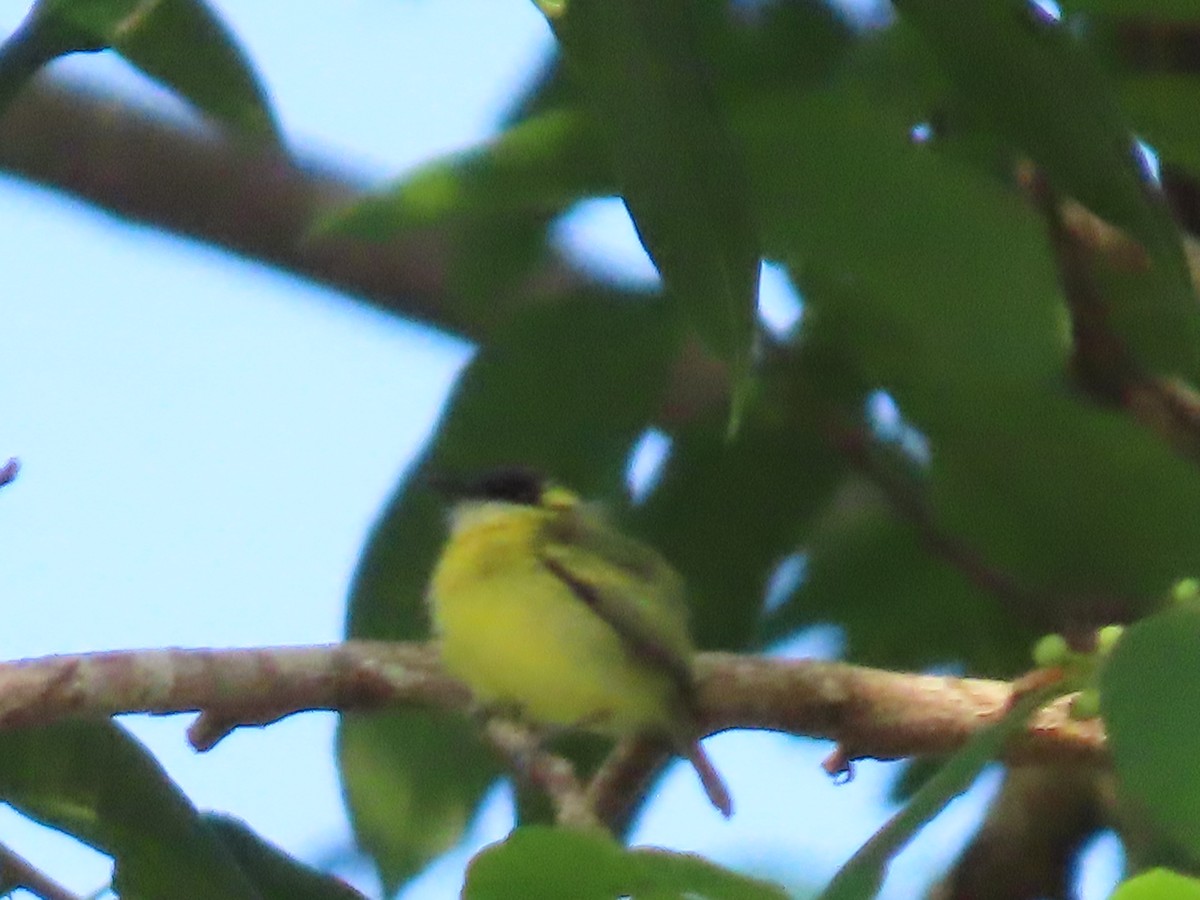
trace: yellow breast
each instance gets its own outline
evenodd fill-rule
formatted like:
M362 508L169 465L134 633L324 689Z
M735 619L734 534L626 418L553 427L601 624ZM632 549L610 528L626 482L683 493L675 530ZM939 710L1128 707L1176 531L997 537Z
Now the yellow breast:
M432 577L429 597L435 630L441 637L443 661L449 672L464 681L482 702L520 706L531 719L548 724L588 727L616 734L668 728L673 718L676 689L669 677L629 653L616 632L541 564L535 552L536 541L547 514L543 509L507 506L503 509L485 510L471 521L458 522Z

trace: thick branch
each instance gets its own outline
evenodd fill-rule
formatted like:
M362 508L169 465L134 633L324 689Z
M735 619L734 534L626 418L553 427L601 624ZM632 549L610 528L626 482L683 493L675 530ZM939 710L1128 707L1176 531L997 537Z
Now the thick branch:
M104 716L135 712L159 714L202 712L199 722L219 723L193 730L193 743L204 750L235 726L267 724L292 713L309 710L360 710L409 705L468 711L471 697L465 686L442 672L434 646L353 641L338 645L230 650L184 649L125 651L50 657L0 664L0 728L43 724L71 717ZM733 728L762 728L836 741L853 757L893 758L950 752L1005 711L1013 689L1005 682L890 672L840 663L707 653L698 656L699 709L707 734ZM1007 753L1008 760L1104 763L1107 755L1100 723L1072 721L1061 702L1043 711Z
M449 286L450 241L436 230L380 242L328 237L306 238L314 218L364 195L364 180L311 160L298 161L264 149L255 150L201 126L151 112L116 96L101 94L79 85L43 78L26 88L0 120L0 171L62 191L122 218L197 239L344 291L376 307L472 337L481 337L478 309L468 314ZM528 287L531 294L546 294L580 280L557 261L549 260Z
M734 728L761 728L836 741L851 758L897 759L911 756L949 753L961 747L972 735L1001 716L1010 704L1013 692L1009 683L990 680L900 673L846 664L808 660L779 660L708 652L698 657L699 706L709 733ZM1036 715L1019 742L1010 747L1005 758L1013 762L1052 760L1098 763L1106 760L1105 741L1099 721L1072 721L1064 699Z

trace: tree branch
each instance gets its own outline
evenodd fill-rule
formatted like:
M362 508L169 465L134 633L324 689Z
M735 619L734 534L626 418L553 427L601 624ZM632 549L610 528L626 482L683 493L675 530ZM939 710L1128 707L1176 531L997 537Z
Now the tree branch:
M515 776L544 794L553 805L558 824L576 828L603 828L602 820L598 816L585 788L578 778L571 762L563 757L546 750L535 731L518 723L501 719L491 719L485 728L485 736L488 742L504 759Z
M1177 379L1146 372L1112 325L1108 300L1093 271L1101 264L1134 271L1150 267L1145 248L1074 201L1064 201L1032 166L1019 174L1022 184L1047 225L1048 237L1071 320L1074 339L1072 365L1078 384L1098 401L1124 409L1132 418L1167 442L1176 452L1200 464L1200 395L1195 388ZM1200 280L1200 254L1194 240L1184 235L1184 249L1194 288Z
M58 883L43 873L27 860L4 845L0 843L0 889L7 897L9 892L22 889L43 900L82 900L79 896Z
M653 778L671 759L671 747L661 740L645 737L633 737L618 743L591 780L588 788L589 802L597 817L617 833L624 833L639 806L639 800L645 795Z
M1141 75L1158 74L1194 75L1200 71L1200 21L1171 20L1167 17L1155 18L1153 9L1147 6L1145 16L1116 16L1108 26L1112 36L1113 49L1120 65Z
M407 705L469 711L471 692L443 671L432 645L353 641L333 645L221 650L199 649L134 650L47 657L0 664L0 729L49 723L67 718L108 716L125 713L202 713L190 736L197 749L207 749L234 727L267 724L294 713L311 710L366 710ZM698 701L703 729L709 734L733 728L769 729L835 741L854 758L890 759L951 752L1004 712L1012 696L1012 685L998 681L890 672L841 663L705 653L697 657ZM1098 721L1071 721L1065 700L1042 711L1005 755L1011 761L1103 763L1107 760L1103 731Z
M1045 897L1070 897L1079 852L1088 839L1108 823L1098 784L1101 772L1065 765L1009 768L998 796L991 802L986 818L949 873L933 889L926 900L1034 900Z
M368 189L363 179L311 159L294 159L266 149L249 147L200 124L154 113L120 97L60 79L41 78L26 87L0 120L0 171L61 191L127 220L202 241L354 295L372 306L476 339L487 327L478 308L461 303L449 285L450 239L436 228L379 242L307 234L316 217L362 197ZM547 259L523 291L536 300L584 280L557 259Z

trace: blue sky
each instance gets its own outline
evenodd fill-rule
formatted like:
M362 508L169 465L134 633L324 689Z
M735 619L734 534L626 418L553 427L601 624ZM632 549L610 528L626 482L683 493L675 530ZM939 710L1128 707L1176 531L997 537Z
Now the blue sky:
M20 479L0 494L0 594L6 598L0 659L133 646L244 646L332 641L340 638L346 589L369 525L431 428L455 375L470 357L468 345L364 308L346 297L205 247L126 224L40 188L2 179L0 190L0 265L10 297L0 327L0 455L22 458ZM291 146L384 182L434 154L462 148L485 136L551 45L548 30L529 0L294 2L214 1L258 67ZM637 840L698 851L769 875L805 867L815 882L823 879L890 814L879 798L893 768L866 763L850 785L834 786L818 768L829 746L761 734L729 734L711 741L712 754L731 782L739 814L727 824L708 808L689 771L675 771L637 829ZM301 858L325 862L350 843L332 755L334 716L313 714L234 734L208 755L194 755L184 740L187 717L124 719L199 806L232 813ZM105 883L108 861L0 807L0 839L81 893ZM594 203L563 232L563 239L592 265L626 264L634 278L652 276L618 205ZM901 898L962 843L966 820L995 783L994 774L932 827L897 864L888 895ZM106 53L58 62L59 70L118 84L146 103L175 103ZM406 898L454 897L464 853L429 873ZM472 838L497 839L507 827L506 793L498 788ZM835 643L825 631L788 650L827 653ZM0 6L0 30L8 33L24 13L19 3ZM775 316L794 315L774 274ZM378 890L364 867L345 872L365 890Z

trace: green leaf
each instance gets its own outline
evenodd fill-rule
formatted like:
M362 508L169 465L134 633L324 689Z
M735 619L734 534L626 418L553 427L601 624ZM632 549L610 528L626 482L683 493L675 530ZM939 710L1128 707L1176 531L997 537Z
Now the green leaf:
M1200 77L1166 74L1153 74L1126 78L1120 85L1121 98L1139 135L1149 142L1164 161L1186 167L1195 176L1200 177L1200 123L1196 114L1200 106Z
M783 900L787 896L781 887L725 870L697 856L652 849L625 849L604 835L543 827L526 827L513 832L507 840L485 849L471 862L463 894L464 900L507 900L514 897L553 900L569 897L579 900L613 900L622 897L662 900L692 898L699 900Z
M553 263L561 257L551 245L553 223L558 212L528 209L497 213L474 218L448 229L449 258L445 267L448 289L452 295L463 298L463 307L472 322L486 328L488 323L500 320L515 307L527 302L529 285L536 282L540 266Z
M671 449L657 485L643 503L628 512L627 528L655 546L684 576L692 613L692 633L699 647L743 650L753 645L762 609L764 590L777 563L794 552L810 516L823 507L845 471L845 460L830 447L812 403L791 395L775 404L765 399L748 412L737 442L726 442L716 422L703 418L673 433Z
M816 93L778 96L747 107L739 120L760 206L760 219L770 255L785 262L804 297L821 340L838 353L866 388L886 387L918 426L936 441L938 420L978 414L979 397L998 384L1044 382L1061 370L1064 357L1060 294L1040 223L1006 190L964 164L910 141L911 121L880 108L852 83Z
M146 74L179 94L197 109L240 134L259 140L278 141L278 133L265 94L249 61L229 31L204 0L39 0L15 34L0 49L0 111L37 69L57 56L73 52L113 49Z
M1133 619L1160 605L1171 584L1200 570L1200 473L1154 434L1123 415L1087 404L1067 390L1054 390L1051 383L1007 390L997 387L981 397L974 415L942 429L934 450L929 477L929 502L940 527L979 552L987 566L1037 594L1036 606L1027 601L1021 610L1031 623L1052 631L1083 623L1098 625Z
M316 222L313 231L382 240L411 229L435 225L441 226L519 211L561 209L580 197L614 190L610 164L595 127L578 111L556 109L516 124L485 146L426 164L392 186Z
M518 292L546 256L548 228L554 218L583 196L612 193L616 190L609 157L596 128L578 110L554 109L516 124L487 145L428 163L393 185L315 221L312 235L333 234L381 241L409 231L436 226L447 238L451 256L445 265L452 293L470 303L469 317L475 322L493 321L514 303L523 302Z
M493 756L480 743L476 728L463 717L414 712L392 715L346 715L340 720L337 743L337 758L344 794L358 847L374 861L388 896L438 854L453 846L462 836L486 790L501 775Z
M1195 861L1200 861L1200 772L1195 764L1196 749L1200 744L1200 718L1192 714L1200 688L1200 611L1193 608L1174 608L1140 621L1127 629L1110 656L1101 674L1101 705L1121 798L1153 823Z
M932 462L923 483L937 529L973 549L983 563L1045 599L1023 607L1042 627L1134 616L1157 604L1171 583L1200 569L1200 522L1191 510L1200 507L1200 476L1153 434L1123 416L1088 405L1065 385L1069 340L1062 323L1062 301L1041 224L1016 197L973 167L908 140L908 123L876 105L851 82L817 94L781 97L747 108L740 120L770 251L784 259L806 299L805 350L818 349L851 374L844 383L889 390L908 419L932 442ZM1121 484L1122 504L1111 502L1114 484Z
M862 36L837 9L821 2L803 2L762 5L748 15L737 12L723 23L706 49L714 55L707 75L717 80L718 93L729 103L778 88L822 85ZM581 85L569 77L560 55L552 55L512 105L505 121L508 125L554 109L579 107L584 92Z
M1140 363L1155 373L1190 376L1200 373L1200 317L1177 230L1163 198L1154 190L1133 147L1131 126L1121 111L1113 86L1069 29L1053 21L1026 0L992 0L966 5L948 5L930 0L904 0L896 5L903 16L921 31L937 51L959 93L1013 145L1032 158L1060 191L1077 199L1101 217L1129 233L1145 247L1160 276L1153 291L1122 299L1134 308L1122 311L1121 331Z
M607 129L622 193L640 237L669 290L682 300L693 324L710 349L729 364L732 376L731 429L735 429L749 395L761 251L752 213L746 173L711 77L714 21L721 22L721 8L696 0L666 0L649 4L635 0L571 0L563 16L551 19L572 72L592 101L595 118Z
M1143 873L1121 883L1109 900L1200 900L1200 881L1165 869L1158 868Z
M550 307L530 310L481 349L461 377L433 442L413 479L402 485L376 525L359 566L349 603L349 636L421 640L429 634L424 599L426 581L445 535L442 502L420 482L426 472L464 473L517 462L543 469L589 497L618 499L624 496L624 470L630 448L655 417L681 332L673 306L659 298L623 298L616 295L576 295ZM459 718L414 713L389 717L344 717L339 736L339 762L357 840L376 862L389 891L461 835L471 813L498 772L494 761L475 738L471 724Z
M317 872L261 838L240 820L225 815L205 814L203 818L204 824L217 835L232 854L264 900L365 900L364 896L339 879Z
M143 747L116 725L108 722L68 722L50 726L0 732L0 798L31 818L72 835L115 859L114 886L126 900L266 900L245 876L235 858L205 824L192 805Z
M25 85L43 66L59 56L76 51L94 51L104 49L106 45L84 29L77 27L68 18L54 15L46 3L37 3L20 25L0 46L0 115L4 112Z
M892 860L921 828L941 812L950 801L967 790L985 766L998 756L1010 738L1023 729L1028 718L1056 694L1053 688L1030 693L1017 700L997 723L980 730L957 752L916 792L909 803L859 849L819 896L818 900L868 900L877 896Z
M1144 0L1063 0L1062 7L1065 14L1080 13L1141 18L1162 22L1177 21L1197 21L1198 13L1194 0L1155 0L1151 5Z
M963 572L932 552L927 542L912 524L902 520L872 487L858 480L845 484L840 499L818 523L803 546L809 560L803 585L764 623L764 641L777 641L809 625L832 622L845 629L846 658L863 664L900 669L920 669L939 664L963 663L969 672L1008 676L1028 663L1028 649L1037 632L1019 624L997 600L969 582Z

